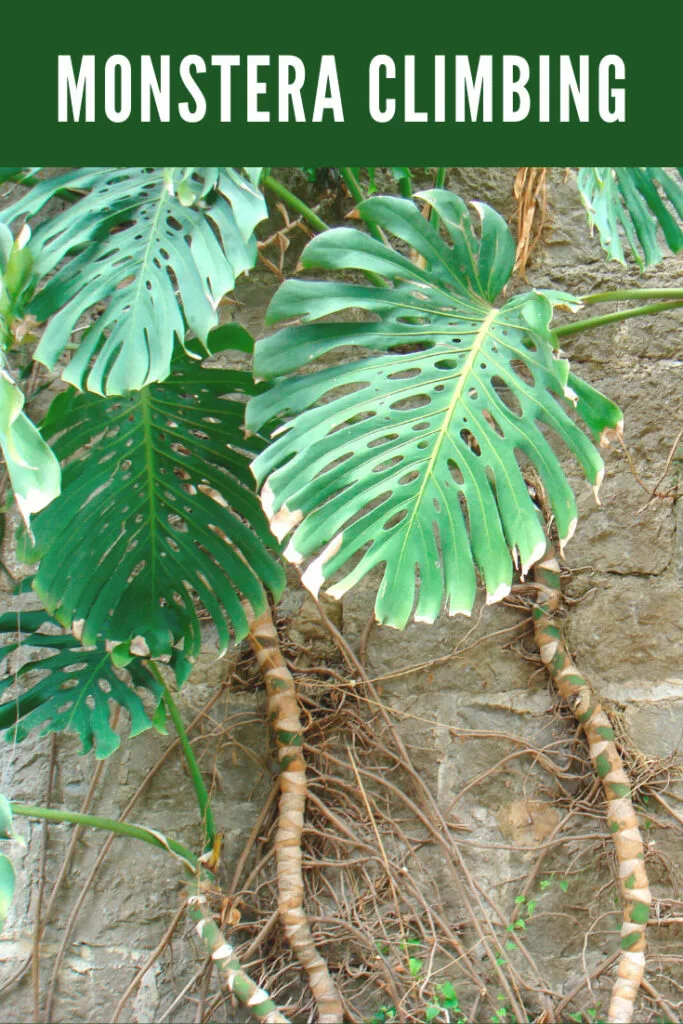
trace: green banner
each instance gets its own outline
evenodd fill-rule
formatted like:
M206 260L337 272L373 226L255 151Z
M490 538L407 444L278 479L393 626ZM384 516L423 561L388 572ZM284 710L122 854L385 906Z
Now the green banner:
M677 164L681 162L680 102L683 91L677 32L662 30L649 35L644 14L635 23L625 10L573 4L559 14L548 6L498 8L436 4L413 8L409 19L402 6L251 4L172 8L126 3L80 11L56 5L48 9L14 5L3 13L3 130L9 162L23 164L161 164L316 165L362 164L485 165Z

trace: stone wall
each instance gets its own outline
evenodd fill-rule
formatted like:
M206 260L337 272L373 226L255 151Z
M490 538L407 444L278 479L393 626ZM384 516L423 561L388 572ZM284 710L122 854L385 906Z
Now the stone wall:
M399 728L442 807L471 829L468 836L486 845L465 851L483 888L509 905L534 855L521 849L547 839L560 820L551 779L532 759L519 757L466 792L451 810L454 795L502 759L501 734L520 736L539 747L559 741L572 749L572 727L552 714L552 697L527 640L516 641L521 613L514 608L477 606L472 620L440 618L433 626L411 625L402 633L375 626L368 635L367 662L371 676L384 676L467 647L450 661L383 682L382 698L407 714ZM648 502L619 447L608 450L600 508L573 463L566 463L580 509L578 529L566 552L571 575L566 628L571 649L619 718L637 762L654 769L677 754L683 738L682 534L679 509L672 500ZM143 844L117 839L83 902L59 973L53 1019L73 1022L108 1021L127 984L156 947L179 903L183 881L173 860ZM635 470L648 485L658 479L681 423L682 317L680 312L651 319L639 318L566 339L564 347L578 373L622 405L625 416L625 439ZM525 936L548 984L566 991L613 950L619 921L613 903L611 852L606 842L585 858L578 840L551 850L543 871L569 880L569 892L549 888L541 914ZM238 684L226 688L202 726L207 737L196 747L213 782L216 817L226 834L226 881L274 780L264 731L262 689ZM597 240L590 238L573 178L555 169L549 179L549 227L528 272L530 284L582 293L643 283L680 284L683 259L672 257L644 275L605 261ZM199 966L201 957L184 923L121 1016L122 1021L194 1021L197 1003L187 998L168 1014L169 1007ZM1 977L10 977L31 949L44 826L24 819L17 826L28 842L25 853L17 849L18 891L0 943ZM149 785L130 817L196 846L198 839L193 793L180 761L173 755ZM116 818L170 741L149 732L123 745L104 765L92 803L92 812ZM41 990L43 1000L66 921L96 859L102 838L83 832L41 946ZM18 801L41 803L45 800L51 740L30 738L21 745L2 749L3 791ZM681 840L661 805L650 803L655 823L648 829L654 893L661 900L680 899ZM78 759L72 737L56 740L52 804L78 810L98 766L92 755ZM240 653L217 661L214 638L207 634L205 651L179 699L184 716L191 718L230 677ZM460 169L448 183L465 198L485 200L511 218L513 168ZM276 280L261 267L238 286L236 316L258 337ZM282 605L293 637L302 644L326 644L309 603L294 582ZM345 598L337 621L355 650L373 610L372 579ZM683 972L676 948L681 925L651 928L654 954L651 978L670 975L683 985ZM0 1022L34 1019L31 973L0 997ZM48 895L71 835L70 826L52 826L47 840L45 873ZM459 905L439 852L424 851L425 865L440 885L445 907L457 917ZM3 578L3 607L30 606L32 597L12 598ZM673 780L666 798L675 808L683 789ZM610 914L583 946L584 932L603 914ZM490 737L466 738L451 729L490 732ZM681 465L675 459L665 485L672 486ZM596 985L595 1006L605 999L605 981ZM224 1008L216 1020L236 1019ZM592 831L605 830L597 816Z

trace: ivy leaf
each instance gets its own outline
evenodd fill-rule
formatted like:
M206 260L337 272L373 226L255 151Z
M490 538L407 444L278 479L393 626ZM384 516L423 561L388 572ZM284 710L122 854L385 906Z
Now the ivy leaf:
M569 373L569 363L558 355L550 327L553 299L534 291L499 305L492 304L512 274L515 244L503 219L487 205L475 204L480 223L478 235L463 200L443 189L419 194L436 211L452 242L450 246L411 201L384 196L362 202L358 211L418 254L418 262L356 229L342 228L323 233L306 246L301 262L306 269L367 271L388 279L387 285L371 287L340 281L287 280L277 292L269 310L269 322L299 320L256 344L255 373L276 380L275 387L251 400L246 421L252 430L284 420L268 449L252 465L273 530L280 539L292 534L284 556L306 567L303 580L313 593L336 576L328 592L339 598L376 566L384 566L374 612L378 621L401 628L411 619L432 623L446 603L449 615L472 612L479 571L491 604L509 594L515 562L524 574L545 551L544 534L521 469L526 461L540 473L564 544L576 525L576 502L549 437L560 439L575 455L596 491L603 477L603 460L573 416L586 421L594 437L604 442L621 430L621 413L613 403ZM370 356L297 375L299 369L338 348L370 350ZM352 308L374 315L374 322L314 322Z

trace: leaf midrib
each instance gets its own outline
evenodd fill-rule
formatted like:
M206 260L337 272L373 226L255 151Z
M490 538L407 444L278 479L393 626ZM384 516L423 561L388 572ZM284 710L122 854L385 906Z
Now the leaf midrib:
M143 430L143 440L145 464L145 471L147 478L147 491L149 510L149 526L150 548L149 566L150 572L150 590L155 607L158 603L157 590L157 532L156 528L157 520L154 447L152 439L152 429L149 392L149 388L145 387L138 393L139 397Z
M160 192L144 252L139 266L132 305L130 321L130 330L131 336L135 336L135 324L138 314L141 291L146 284L147 277L146 270L147 265L150 260L152 251L152 245L156 238L158 226L162 211L165 207L168 194L163 181L160 184ZM149 350L147 356L147 369L145 377L149 374L150 368Z
M491 323L495 320L499 312L494 306L487 315L481 326L473 343L469 354L464 364L460 379L454 390L447 410L443 420L443 424L423 476L422 482L404 533L404 538L398 558L399 563L403 559L407 543L410 536L427 486L432 476L432 471L444 441L448 435L450 424L467 382L468 377L478 355L486 340Z

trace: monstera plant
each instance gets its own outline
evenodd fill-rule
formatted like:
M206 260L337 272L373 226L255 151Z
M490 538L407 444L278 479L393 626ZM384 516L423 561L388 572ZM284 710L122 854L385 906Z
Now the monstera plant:
M683 176L683 169L679 168L677 175L662 168L583 168L578 171L577 184L592 225L597 228L602 245L608 257L624 262L624 245L639 266L651 267L662 260L660 241L662 235L670 251L676 254L683 246L683 190L679 179Z
M417 194L433 208L451 239L451 246L410 201L379 196L363 203L358 211L417 253L416 260L353 229L337 229L314 238L303 254L302 266L334 270L361 270L382 276L387 282L373 287L346 282L288 281L280 288L269 310L270 322L300 318L303 326L287 327L257 344L255 362L256 377L280 378L341 347L363 348L378 354L283 380L250 402L247 424L256 431L286 415L288 423L254 465L274 532L281 538L293 534L284 555L297 564L320 549L303 576L313 591L342 568L346 571L330 590L339 597L375 565L385 565L376 605L377 621L402 628L413 614L418 621L433 622L446 603L449 614L472 612L478 568L491 603L509 593L515 562L524 575L545 550L544 536L524 479L522 460L539 471L551 503L563 545L576 526L575 498L542 427L549 427L574 452L596 492L603 476L602 459L570 414L575 411L601 443L622 428L619 408L569 371L568 361L558 355L550 326L554 304L577 305L571 296L550 292L530 292L493 305L513 272L515 246L505 221L491 208L477 203L482 233L477 237L466 205L453 193L437 190ZM306 323L353 308L369 311L377 318L371 323Z
M410 619L430 624L443 611L470 615L480 577L490 604L508 595L516 568L523 578L534 565L540 594L533 614L541 659L585 731L594 767L604 786L607 820L619 862L623 911L619 962L608 1015L609 1022L631 1021L645 962L645 932L651 900L642 840L614 730L588 680L579 671L564 646L556 614L559 607L559 567L540 508L552 513L561 551L576 527L576 503L551 441L560 442L574 454L597 497L604 470L597 448L622 435L620 408L570 371L551 325L555 306L577 309L582 299L551 291L532 291L504 298L515 261L515 247L506 223L491 207L474 203L477 225L462 200L445 189L417 194L431 215L404 198L376 197L359 205L360 216L395 239L393 245L345 227L322 234L309 243L301 259L302 269L372 274L371 286L348 278L285 281L268 309L270 323L291 323L256 345L255 374L275 384L250 401L246 423L254 430L274 431L271 443L252 464L274 534L288 542L283 555L304 569L302 580L316 596L323 583L331 596L341 597L372 569L382 568L374 610L377 621L402 629ZM659 257L642 227L642 200L631 202L632 179L625 171L616 177L649 263ZM610 194L595 219L614 256L624 256L611 232L619 219L633 245L633 235L621 205L605 225L603 208L616 206ZM671 248L680 248L683 238L677 225L666 233ZM369 314L362 322L337 319L354 309ZM636 180L642 195L655 188L642 173ZM585 299L633 298L628 292ZM610 317L583 322L584 329Z
M614 403L572 373L558 346L562 334L683 304L683 290L632 290L579 297L551 290L510 291L515 248L508 226L495 211L439 187L410 198L410 171L393 168L403 198L375 196L357 207L365 227L331 229L271 174L256 168L79 168L48 178L35 169L4 168L3 177L29 189L0 213L0 442L15 495L26 521L19 554L36 569L31 584L45 611L0 618L0 631L16 634L0 652L12 660L0 681L0 725L16 740L32 729L77 731L85 749L105 758L121 741L109 722L112 704L127 710L133 735L173 719L197 794L205 842L202 856L144 827L15 804L1 804L0 839L12 840L12 813L95 825L160 846L181 860L189 881L188 911L231 991L262 1021L285 1020L266 993L249 981L214 921L208 898L220 844L206 789L169 686L169 669L181 686L201 647L200 619L211 618L223 649L247 636L262 669L280 768L280 823L275 841L281 918L290 944L307 972L322 1022L340 1021L343 1005L304 915L301 845L306 788L302 725L293 680L279 649L267 599L280 597L285 579L279 553L302 568L305 585L340 597L372 569L382 571L375 608L378 621L394 627L471 611L480 583L490 603L507 596L516 574L536 573L540 596L534 614L541 656L586 731L621 865L638 859L642 846L613 734L589 686L568 657L555 618L559 577L541 505L551 514L561 550L576 528L576 502L558 457L558 444L574 454L596 496L604 473L599 448L621 434L622 414ZM673 252L682 246L683 191L677 177L659 168L587 168L577 178L583 199L608 255L624 260L624 244L646 266L661 258L658 225ZM268 214L260 182L319 233L305 249L301 265L318 277L286 280L273 299L268 320L283 327L256 345L253 374L245 367L254 343L238 324L221 324L220 302L257 259L256 227ZM623 875L624 921L621 959L610 1020L629 1020L642 971L649 892L641 867ZM39 332L32 358L63 380L39 431L23 407L31 363L21 357ZM556 326L555 313L614 299L657 302ZM0 861L0 911L14 882L5 856ZM353 199L362 198L358 168L339 168ZM30 651L45 655L35 667Z

